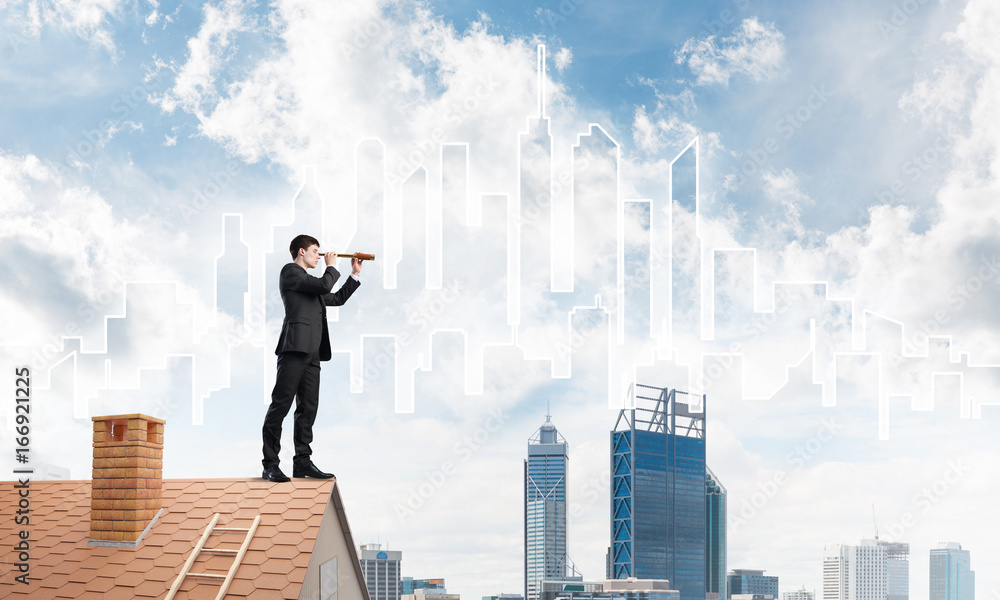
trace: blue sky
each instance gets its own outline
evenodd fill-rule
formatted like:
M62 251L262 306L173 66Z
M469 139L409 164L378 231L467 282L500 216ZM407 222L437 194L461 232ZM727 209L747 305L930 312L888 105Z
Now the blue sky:
M5 2L0 13L0 316L3 371L50 351L38 364L37 460L88 477L86 454L66 447L89 440L89 414L142 411L168 417L167 477L256 477L259 426L273 379L273 344L282 313L266 300L289 231L310 230L332 248L374 252L358 295L335 316L336 359L324 366L316 462L339 475L357 539L379 539L404 552L404 575L447 578L449 590L471 597L521 590L520 471L526 440L542 422L546 403L571 448L569 501L579 508L570 528L569 553L587 578L601 578L607 541L607 436L629 380L686 388L708 375L710 465L731 493L730 568L764 568L787 588L820 589L822 546L872 536L872 503L881 529L911 543L911 597L926 599L927 550L942 541L958 541L971 550L980 599L1000 591L1000 579L985 569L1000 553L988 532L968 516L996 498L996 364L1000 364L997 275L998 87L1000 13L990 2L603 2L595 0L534 3L227 1L165 6L153 1ZM506 269L519 182L546 176L547 162L518 159L518 140L536 114L536 48L546 46L546 110L552 133L552 221L525 220L519 227L526 264L519 281ZM674 210L670 241L654 232L673 171L675 192L694 189L694 150L670 163L697 137L700 213L686 201ZM664 266L640 258L671 247L675 296L669 336L645 329L663 307ZM238 215L249 264L235 273L222 261L224 215ZM248 282L246 310L215 303L216 279ZM643 199L622 212L624 283L615 280L616 233L605 218L619 203ZM449 460L458 470L407 514L407 501ZM748 518L738 511L780 473L789 479ZM955 473L961 475L925 509L921 494ZM619 163L609 162L602 135L594 122L616 140ZM833 441L815 445L823 427L836 429ZM910 512L917 525L896 531ZM549 227L557 252L547 256Z

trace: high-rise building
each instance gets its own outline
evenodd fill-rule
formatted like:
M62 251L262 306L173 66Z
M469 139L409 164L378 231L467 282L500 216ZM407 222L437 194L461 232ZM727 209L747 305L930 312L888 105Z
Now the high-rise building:
M400 570L401 566L401 551L382 550L380 544L371 543L360 546L361 552L359 559L371 600L400 600L401 582Z
M401 578L401 595L415 594L417 590L435 590L439 593L445 593L445 581L443 578L431 579L416 579L405 576Z
M707 554L706 523L705 412L694 412L690 406L697 399L681 391L638 384L631 388L635 408L621 410L611 435L612 510L611 519L611 578L617 579L629 578L667 580L680 594L680 600L705 600ZM701 406L705 407L705 397L701 396Z
M887 546L874 540L862 540L859 545L834 545L824 549L823 564L823 600L886 600L888 591L887 556Z
M880 541L878 543L886 548L887 596L887 600L909 600L909 543L904 543Z
M727 512L727 492L715 474L706 466L706 550L707 557L706 570L706 594L718 594L717 598L727 599L727 536L726 532Z
M938 544L938 548L930 549L930 571L929 575L930 591L929 600L974 600L975 592L975 573L971 569L970 552L962 549L959 543L950 542Z
M781 596L781 600L815 600L815 591L807 591L803 585L800 590L795 590L782 592Z
M740 569L734 569L727 575L727 585L730 597L741 595L749 595L755 598L769 598L774 599L778 598L779 588L779 577L764 575L764 570Z
M568 468L568 444L551 422L550 416L546 414L546 421L528 441L528 456L524 463L525 575L525 600L539 600L539 582L544 579L560 579L566 575L567 560L566 551L566 479Z

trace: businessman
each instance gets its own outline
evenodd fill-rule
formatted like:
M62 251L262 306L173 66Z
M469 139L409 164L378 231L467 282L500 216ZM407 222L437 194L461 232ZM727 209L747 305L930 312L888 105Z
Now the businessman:
M275 352L278 357L276 381L262 429L263 443L263 478L273 482L286 482L290 479L279 469L279 454L282 423L290 408L294 397L296 406L293 427L295 454L293 460L293 477L333 478L333 474L321 471L312 463L310 444L313 438L312 428L317 413L321 361L328 361L332 356L327 323L326 306L342 306L360 284L361 261L355 257L351 259L352 273L337 292L331 292L340 274L333 266L336 260L335 252L322 256L327 268L321 277L309 276L307 269L316 267L320 260L318 240L308 235L299 235L292 240L289 248L293 261L282 268L279 280L279 289L286 312Z

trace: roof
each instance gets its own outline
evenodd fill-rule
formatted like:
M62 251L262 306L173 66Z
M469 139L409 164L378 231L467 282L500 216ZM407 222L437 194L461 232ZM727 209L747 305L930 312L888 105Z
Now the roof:
M1 559L6 574L0 581L0 597L125 599L164 598L216 512L221 514L216 527L248 527L259 514L260 521L225 598L265 599L319 597L320 563L339 556L337 575L340 600L369 600L362 573L335 480L294 479L280 485L257 479L162 480L163 510L136 548L89 545L91 481L30 481L30 524L18 526L12 518L0 519ZM215 599L222 584L216 579L185 577L175 599ZM30 586L15 582L17 554L12 551L21 529L30 530ZM190 571L226 574L233 561L233 555L201 553ZM239 549L246 533L216 532L204 547ZM0 506L17 507L18 493L11 484L0 486Z

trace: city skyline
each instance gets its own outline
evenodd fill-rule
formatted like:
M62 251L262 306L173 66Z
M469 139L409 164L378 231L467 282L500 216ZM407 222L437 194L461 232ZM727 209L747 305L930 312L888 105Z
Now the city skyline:
M728 567L765 568L790 589L819 588L822 546L870 536L872 503L883 540L908 543L917 558L942 539L959 539L988 565L1000 551L968 515L998 493L991 425L996 417L1000 327L992 318L997 267L989 91L994 41L978 25L1000 19L988 3L929 5L894 17L893 6L722 2L635 8L595 2L535 6L523 15L497 4L398 2L334 6L230 0L180 6L167 15L155 2L111 2L85 20L67 7L8 3L0 14L9 35L0 37L4 140L1 144L3 365L34 365L34 458L40 474L87 477L85 421L91 414L144 411L167 419L166 477L254 476L250 467L273 366L274 278L290 234L309 229L330 249L374 252L379 260L365 263L359 302L330 313L335 359L325 366L316 448L338 475L354 529L364 538L389 539L415 557L414 572L434 572L471 596L517 591L522 569L522 515L524 432L535 430L545 403L575 448L566 478L567 549L585 575L603 574L611 509L607 430L635 380L708 395L713 440L704 457L728 493ZM928 561L912 559L910 597L925 600ZM981 599L1000 588L994 574L979 573ZM3 452L0 467L12 471L12 452ZM13 421L4 410L0 427L12 432ZM832 42L853 39L850 52Z

